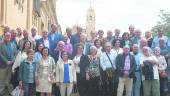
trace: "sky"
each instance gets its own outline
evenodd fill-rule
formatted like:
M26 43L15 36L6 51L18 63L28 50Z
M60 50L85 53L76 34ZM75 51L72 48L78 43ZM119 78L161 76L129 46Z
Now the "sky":
M86 27L86 15L87 11L90 6L91 5L95 11L96 17L96 30L102 29L106 32L108 30L112 30L112 32L115 28L119 28L122 32L128 31L129 24L130 25L134 25L136 29L140 29L143 33L144 32L151 29L155 24L156 26L157 21L159 21L159 17L158 17L160 10L170 11L170 6L169 8L170 0L57 0L57 7L56 7L58 22L61 26L63 32L64 31L66 27L71 27L74 25L78 25L84 28Z

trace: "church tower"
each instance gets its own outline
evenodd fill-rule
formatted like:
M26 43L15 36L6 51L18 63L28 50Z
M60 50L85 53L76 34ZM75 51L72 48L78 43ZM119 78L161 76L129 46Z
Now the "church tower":
M86 30L87 38L90 39L92 38L90 38L91 36L90 37L91 32L95 32L95 12L90 3L90 7L87 11L86 20Z

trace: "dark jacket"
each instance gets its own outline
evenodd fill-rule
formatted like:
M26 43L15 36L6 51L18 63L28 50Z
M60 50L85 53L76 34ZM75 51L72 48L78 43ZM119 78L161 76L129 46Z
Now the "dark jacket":
M89 65L89 61L88 56L83 54L80 59L79 68L80 66L80 72L79 76L82 78L85 78L86 76L86 72L87 68Z
M153 67L151 63L150 65L150 61L149 63L147 60L143 62L144 66L143 71L144 77L145 75L145 80L153 80L154 78L153 71Z
M123 77L124 73L124 72L123 68L124 70L125 58L126 56L123 54L119 54L116 58L116 63L115 61L116 67L116 71L119 77ZM136 68L136 63L135 59L133 55L129 54L130 62L130 68L129 73L129 77L132 78L134 77L134 73Z

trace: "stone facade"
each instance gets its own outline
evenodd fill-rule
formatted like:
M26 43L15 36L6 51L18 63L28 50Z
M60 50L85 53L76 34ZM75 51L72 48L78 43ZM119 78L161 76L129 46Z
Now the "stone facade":
M49 29L51 24L54 23L58 24L57 20L56 11L56 1L58 0L0 0L0 34L2 34L3 28L4 25L8 25L10 27L15 28L19 26L20 27L23 29L27 29L30 30L32 26L36 26L38 28L38 32L40 32L42 28L47 28Z

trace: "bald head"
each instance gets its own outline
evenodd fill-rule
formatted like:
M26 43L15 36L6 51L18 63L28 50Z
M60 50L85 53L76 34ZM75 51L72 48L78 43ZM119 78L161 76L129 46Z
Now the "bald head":
M124 46L123 49L123 53L125 54L129 54L130 51L130 47L128 46Z

